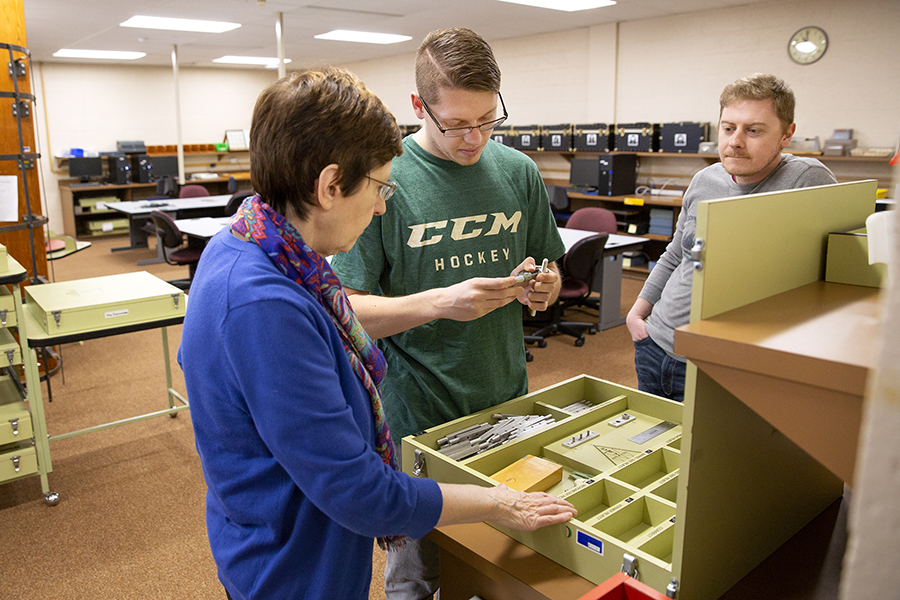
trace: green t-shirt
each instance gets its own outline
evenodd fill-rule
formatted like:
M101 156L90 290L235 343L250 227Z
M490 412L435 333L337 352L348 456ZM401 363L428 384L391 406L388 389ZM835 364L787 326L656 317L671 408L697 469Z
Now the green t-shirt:
M522 153L490 140L476 164L465 166L426 153L410 136L404 139L404 153L393 161L391 179L399 184L383 215L374 219L349 253L334 255L331 264L344 286L383 296L403 296L439 287L446 287L474 277L505 277L529 255L539 264L544 257L554 262L564 254L564 247L554 222L545 187L535 163ZM476 320L466 322L438 319L379 341L389 366L381 388L388 423L395 440L525 394L528 388L522 328L522 305L517 300Z

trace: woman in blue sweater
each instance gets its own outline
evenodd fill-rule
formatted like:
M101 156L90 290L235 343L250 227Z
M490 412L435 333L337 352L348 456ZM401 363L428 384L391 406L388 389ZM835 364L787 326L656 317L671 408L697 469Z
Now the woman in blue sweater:
M571 504L546 494L525 494L507 489L441 484L400 473L377 389L386 367L383 356L360 325L341 286L324 257L349 250L374 215L381 214L396 185L389 181L392 158L402 152L398 128L389 110L351 74L335 68L294 73L265 89L255 105L251 131L251 177L256 196L246 199L228 227L214 237L204 251L192 285L178 359L184 372L196 442L207 484L207 529L220 579L232 599L367 599L370 580L373 537L389 550L440 525L487 520L522 530L566 521L576 513ZM509 301L516 298L515 280L509 277Z

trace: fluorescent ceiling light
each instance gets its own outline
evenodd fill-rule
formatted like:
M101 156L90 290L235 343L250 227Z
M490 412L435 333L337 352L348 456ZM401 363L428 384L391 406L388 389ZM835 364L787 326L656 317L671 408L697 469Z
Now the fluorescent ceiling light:
M242 56L235 56L227 55L215 59L211 62L220 63L254 65L260 65L275 68L278 64L278 58ZM284 63L290 63L291 59L284 58Z
M126 27L180 31L200 32L207 33L220 33L232 30L242 26L238 23L175 18L145 16L137 15L121 23L120 26Z
M389 44L401 42L412 39L411 36L368 32L353 31L345 30L334 30L327 33L315 35L315 39L355 42L377 44Z
M119 51L91 50L73 49L61 49L53 54L54 57L69 58L87 58L117 60L134 60L146 56L146 53L141 52Z
M615 5L617 3L612 0L499 0L499 1L523 5L557 10L571 12L598 8Z

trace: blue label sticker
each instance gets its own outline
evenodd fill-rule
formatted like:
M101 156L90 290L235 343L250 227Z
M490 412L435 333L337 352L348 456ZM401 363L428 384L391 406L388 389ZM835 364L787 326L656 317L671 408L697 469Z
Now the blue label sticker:
M578 530L576 539L577 543L594 552L602 556L604 554L603 547L603 542Z

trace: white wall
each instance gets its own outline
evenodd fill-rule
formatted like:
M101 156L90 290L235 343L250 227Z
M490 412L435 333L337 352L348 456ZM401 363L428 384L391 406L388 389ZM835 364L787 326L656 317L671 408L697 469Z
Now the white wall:
M771 72L786 79L797 95L797 136L828 138L836 128L853 128L860 145L896 148L900 134L900 80L897 61L900 51L900 3L895 0L788 0L654 19L620 23L491 42L503 73L503 92L512 125L601 122L684 121L717 122L720 89L736 78L756 72ZM44 89L37 92L39 101L45 97L51 152L73 146L112 150L116 140L142 139L148 144L175 144L172 77L170 69L44 64L41 69ZM220 142L225 129L248 127L255 96L276 76L270 71L181 69L184 144ZM400 124L416 124L408 95L414 90L413 53L397 57L347 64L391 108ZM811 24L825 28L831 43L823 59L809 66L797 66L787 57L787 41L794 31ZM47 177L45 197L52 227L62 229L55 178Z
M55 172L53 156L59 156L72 147L102 151L116 150L116 141L140 140L149 145L175 144L177 140L174 79L172 69L164 67L81 65L43 63L36 66L35 89L43 181L42 195L51 230L62 233L63 227L57 179L67 177L66 171ZM253 105L259 93L276 78L275 72L259 70L179 68L179 87L183 144L209 144L223 141L225 129L249 129Z

